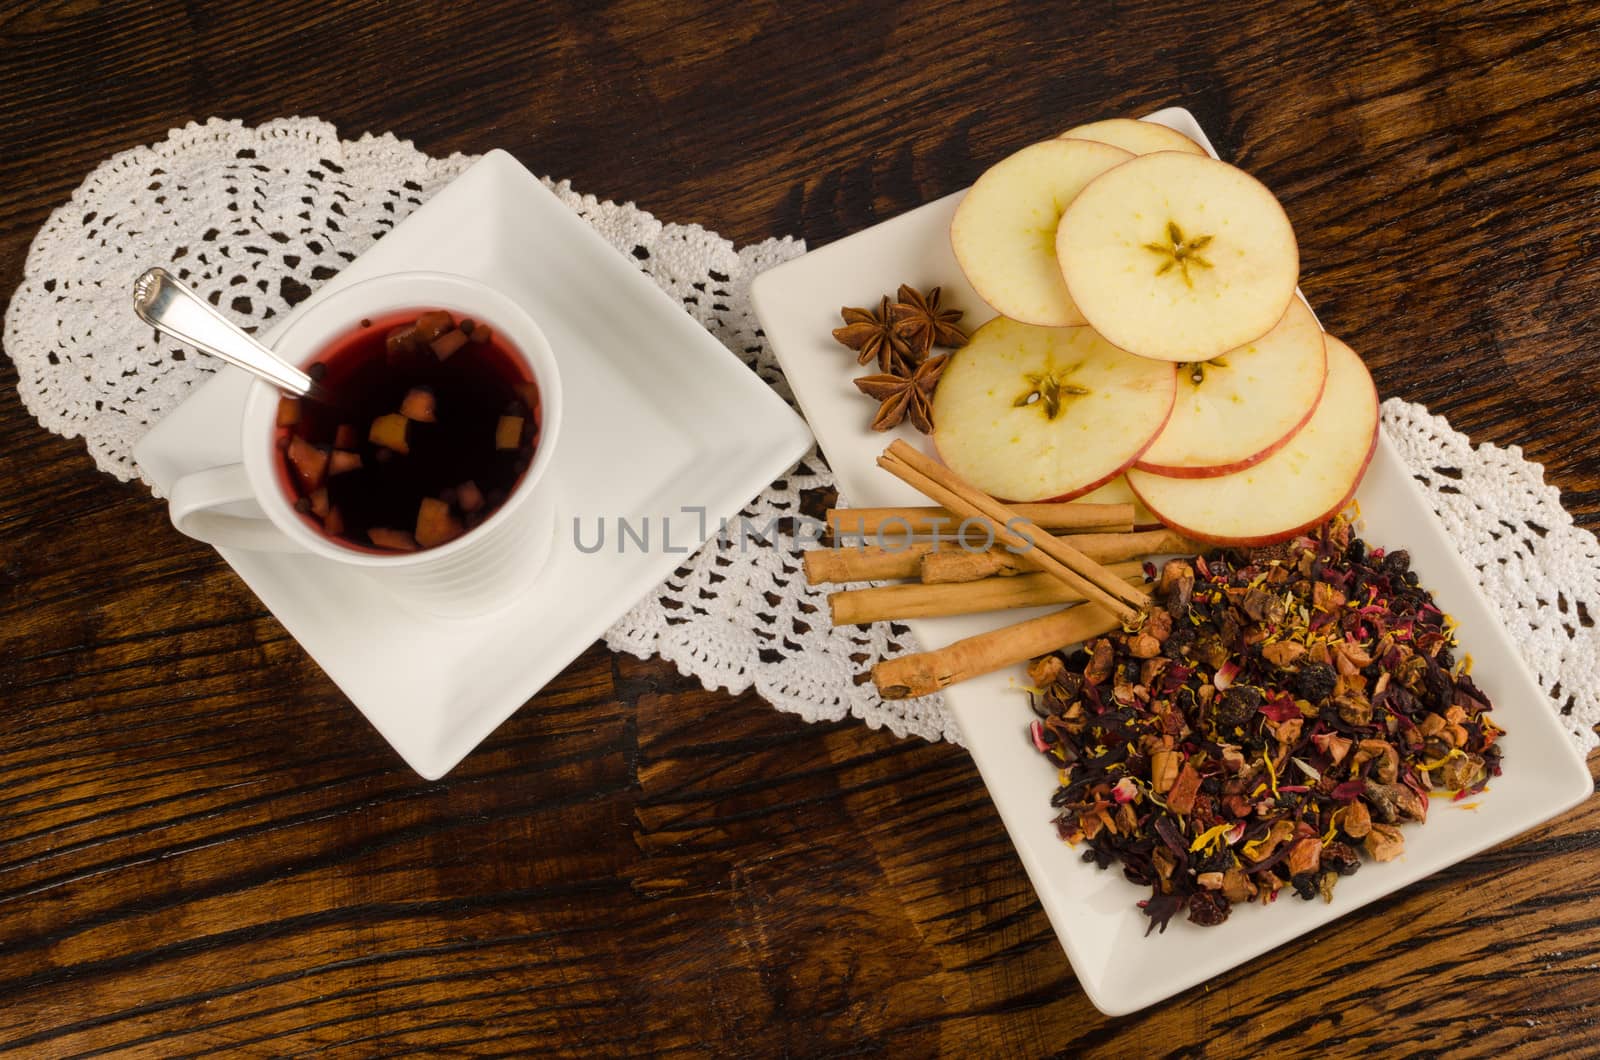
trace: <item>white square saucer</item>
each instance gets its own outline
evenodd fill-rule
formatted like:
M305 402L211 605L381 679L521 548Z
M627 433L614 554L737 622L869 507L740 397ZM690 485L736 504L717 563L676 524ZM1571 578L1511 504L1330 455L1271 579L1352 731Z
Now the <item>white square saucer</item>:
M298 312L334 290L375 275L421 268L455 273L484 281L521 303L546 333L560 366L566 407L562 434L542 488L556 492L558 508L557 540L550 560L517 603L490 616L450 621L405 610L361 573L313 556L218 549L219 553L411 767L428 780L444 774L667 576L716 529L804 454L812 440L807 426L768 386L506 152L493 150L425 204L263 337L269 343ZM229 366L148 432L134 450L141 469L163 493L183 474L239 460L239 419L250 378ZM618 549L617 518L650 525L650 547ZM606 547L590 552L577 548L576 528L590 550L602 520L607 529Z
M1061 842L1052 822L1056 772L1033 747L1026 733L1031 714L1020 665L951 687L944 694L1025 869L1089 999L1108 1016L1130 1013L1211 978L1550 819L1593 794L1587 766L1393 446L1383 437L1358 492L1368 542L1410 551L1413 566L1443 609L1458 619L1461 647L1477 661L1473 676L1495 705L1494 717L1506 730L1504 772L1469 809L1438 798L1424 825L1405 828L1405 853L1391 864L1368 864L1340 884L1331 904L1290 899L1240 908L1221 926L1203 928L1175 918L1164 934L1144 935L1149 922L1134 904L1149 892L1126 882L1117 866L1103 872L1081 861L1083 851ZM776 267L758 277L751 292L764 329L841 489L852 505L894 506L927 502L874 462L892 437L927 450L928 440L905 425L886 436L869 430L870 407L851 385L848 356L829 336L841 305L865 305L903 281L922 289L942 284L945 305L965 311L964 327L974 328L994 315L967 283L952 252L947 229L963 192L956 192ZM919 642L929 649L1049 611L1037 609L906 622ZM1190 112L1170 107L1149 117L1212 148Z

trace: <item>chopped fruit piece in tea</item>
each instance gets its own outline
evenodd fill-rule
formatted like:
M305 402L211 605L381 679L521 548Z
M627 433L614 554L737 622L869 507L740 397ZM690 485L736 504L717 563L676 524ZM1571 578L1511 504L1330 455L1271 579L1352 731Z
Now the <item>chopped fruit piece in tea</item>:
M369 441L385 449L400 453L408 453L407 427L410 421L403 414L396 413L381 416L374 420L369 432Z
M315 490L309 497L311 514L320 519L325 518L330 510L330 504L328 491L325 487Z
M307 490L314 490L320 487L325 479L329 460L329 452L301 438L295 437L289 442L288 457L298 477L300 485Z
M324 530L328 535L336 537L344 535L346 527L342 514L337 506L331 506L323 521Z
M405 418L416 422L431 423L436 422L436 398L433 392L426 388L417 387L408 391L400 407L400 412Z
M1064 841L1085 844L1084 859L1105 868L1119 861L1127 878L1152 890L1141 906L1154 930L1187 907L1189 920L1202 926L1223 922L1236 901L1271 901L1285 889L1304 899L1331 900L1337 880L1359 869L1362 850L1374 862L1392 861L1404 851L1403 825L1426 820L1431 790L1476 794L1501 772L1501 730L1490 718L1491 703L1456 659L1452 626L1412 571L1406 553L1367 547L1342 516L1287 543L1167 562L1154 589L1155 610L1138 630L1114 633L1030 669L1042 679L1028 738L1058 772L1055 827Z
M379 527L374 527L367 530L367 535L373 545L380 548L398 551L414 551L418 550L418 544L412 534L406 531Z
M441 361L446 360L468 343L468 336L458 329L453 329L433 340L430 344L432 351Z
M388 359L394 361L416 353L422 347L413 323L390 329L386 337L385 346Z
M521 444L521 438L524 421L522 417L516 416L501 416L498 422L495 435L496 448L500 450L513 450L519 448Z
M364 465L360 453L341 450L335 450L331 455L329 470L329 475L337 475L360 469Z
M479 323L476 328L472 331L471 336L472 341L476 343L488 343L492 341L493 337L493 331L487 324Z
M429 344L454 327L453 317L448 311L438 310L426 312L419 316L414 326L417 338L423 343Z
M420 503L416 525L415 538L418 545L425 549L446 543L460 536L464 531L462 524L454 516L445 502L431 498L425 498Z
M526 409L537 409L541 406L538 385L530 381L517 384L513 389Z
M475 482L468 480L460 485L456 490L457 504L462 511L468 513L476 512L484 506L485 499L483 494Z
M299 399L292 397L280 397L277 410L276 425L281 428L294 426L299 422L301 413L301 405Z
M333 443L335 449L354 450L360 445L360 436L356 427L352 424L340 424L336 430Z

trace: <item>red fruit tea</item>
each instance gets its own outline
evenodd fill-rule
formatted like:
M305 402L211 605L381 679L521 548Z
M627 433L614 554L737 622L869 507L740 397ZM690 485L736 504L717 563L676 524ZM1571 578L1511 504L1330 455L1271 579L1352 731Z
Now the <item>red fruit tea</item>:
M530 465L539 444L541 412L537 386L522 360L491 325L438 310L412 310L367 320L331 343L304 368L317 384L315 396L281 400L276 427L282 483L297 512L316 530L344 545L367 551L400 553L444 545L484 522L502 505Z

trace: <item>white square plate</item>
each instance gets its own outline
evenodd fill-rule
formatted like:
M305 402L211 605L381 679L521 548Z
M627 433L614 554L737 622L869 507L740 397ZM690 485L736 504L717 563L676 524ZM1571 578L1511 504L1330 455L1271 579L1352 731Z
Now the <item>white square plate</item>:
M1425 825L1406 828L1406 853L1394 863L1365 865L1340 883L1332 904L1286 897L1273 905L1237 908L1225 924L1205 929L1176 918L1165 933L1144 937L1148 921L1134 904L1149 892L1126 881L1117 867L1102 871L1080 860L1082 851L1058 840L1049 803L1057 774L1033 748L1026 729L1033 716L1019 685L1027 683L1021 666L947 689L946 700L1085 992L1109 1016L1129 1013L1179 992L1533 827L1582 801L1593 790L1587 767L1558 723L1552 705L1537 686L1392 446L1383 439L1358 493L1369 542L1409 550L1418 574L1445 610L1459 620L1461 645L1475 657L1474 678L1493 700L1496 720L1507 729L1505 771L1470 811L1437 799ZM926 448L926 440L904 426L886 436L869 431L870 406L850 383L854 363L830 336L840 306L869 304L901 282L944 288L946 304L965 311L969 329L994 315L964 280L950 247L947 228L963 193L957 192L780 266L757 278L753 299L767 334L848 502L866 507L926 503L908 487L875 466L875 459L894 436ZM924 647L934 647L1048 611L1038 610L907 622ZM1211 147L1191 114L1178 107L1149 116Z
M307 305L351 283L385 273L423 268L477 278L518 301L543 328L559 364L567 407L561 438L542 487L557 493L558 539L548 564L513 607L479 619L445 620L404 611L359 573L313 556L219 549L220 554L409 764L426 779L439 778L666 577L717 527L802 456L812 441L805 424L768 386L507 153L493 150L319 290ZM227 367L148 433L134 450L141 468L164 493L182 474L239 460L239 419L249 376ZM582 552L574 545L574 521L581 521L585 543L594 541L600 519L614 532L617 517L649 520L657 548ZM269 343L303 305L265 337Z

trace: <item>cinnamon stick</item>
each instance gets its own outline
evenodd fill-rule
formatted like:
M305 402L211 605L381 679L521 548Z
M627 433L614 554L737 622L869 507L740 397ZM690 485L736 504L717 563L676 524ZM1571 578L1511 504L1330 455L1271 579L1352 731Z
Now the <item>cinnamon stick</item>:
M953 542L924 541L886 547L845 546L813 549L804 553L803 564L808 584L918 579L927 584L969 581L1000 575L1013 575L1033 570L1003 548L969 552ZM1072 544L1085 555L1099 563L1115 563L1151 555L1172 554L1190 555L1205 551L1205 546L1165 529L1141 532L1074 535Z
M1014 577L1000 577L950 584L925 584L913 583L833 592L829 597L833 625L851 625L882 621L970 614L1005 609L1082 601L1082 597L1047 574L1033 573ZM1128 562L1108 567L1115 574L1137 585L1143 579L1142 563Z
M924 553L919 559L921 581L926 584L944 584L1020 574L1031 570L1018 556L1003 549L972 551L955 548ZM1100 563L1116 563L1150 555L1173 554L1192 555L1205 551L1205 547L1174 531L1163 529L1131 533L1075 535L1072 541L1073 546L1090 559Z
M1123 623L1120 617L1094 604L1083 604L961 640L938 650L898 657L880 662L873 668L872 679L883 699L903 699L931 694L959 682L1046 654L1114 630Z
M867 581L914 579L919 577L924 557L936 551L955 547L932 542L914 542L901 547L847 547L811 549L804 554L803 565L808 585Z
M960 480L955 474L902 441L896 441L879 457L878 464L962 518L987 517L994 525L996 539L1021 554L1024 561L1050 574L1129 625L1139 622L1141 611L1150 602L1147 595L1110 575L1105 569L1057 537L1053 538L999 503Z
M1020 562L1019 556L1003 549L992 549L978 552L960 550L928 554L921 558L919 575L921 582L929 585L967 583L999 577L1005 578L1024 574L1033 569Z
M893 542L907 537L933 535L954 540L963 525L963 519L944 507L921 507L829 509L826 514L827 523L836 536L880 538ZM1134 507L1131 503L1096 504L1070 503L1033 503L1010 505L1011 510L1040 528L1054 532L1078 533L1099 532L1130 532L1134 524ZM982 542L986 535L987 519L982 525L968 522L964 542Z

